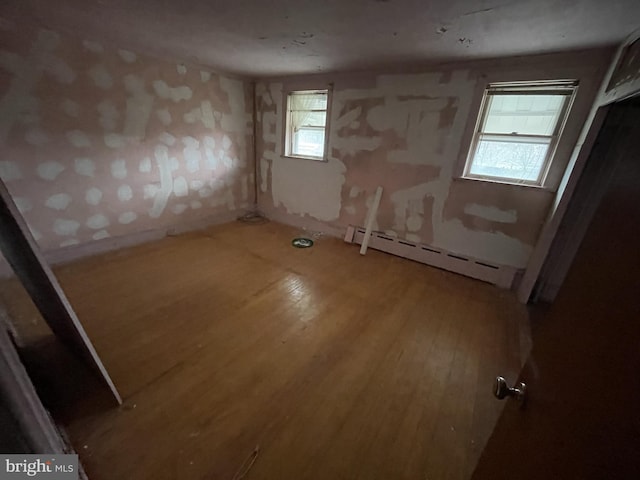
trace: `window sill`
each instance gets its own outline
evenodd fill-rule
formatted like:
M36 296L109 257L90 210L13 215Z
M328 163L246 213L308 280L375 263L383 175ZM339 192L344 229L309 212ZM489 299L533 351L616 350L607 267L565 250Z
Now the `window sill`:
M556 190L548 186L522 183L517 183L504 180L486 178L482 178L459 176L453 178L454 181L471 182L478 182L499 185L514 187L518 187L532 189L544 192L552 193Z
M296 160L307 160L321 162L326 162L329 160L325 157L317 157L299 156L285 155L281 155L281 158Z

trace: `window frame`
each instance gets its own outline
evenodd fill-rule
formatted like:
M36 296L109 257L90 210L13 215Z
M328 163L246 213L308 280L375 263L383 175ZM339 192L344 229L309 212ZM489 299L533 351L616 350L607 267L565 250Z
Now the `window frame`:
M332 97L332 85L325 85L320 88L293 88L287 89L284 93L284 117L283 122L284 124L282 142L283 140L282 152L282 156L286 158L309 160L324 162L328 161L329 137L329 133ZM308 94L310 93L325 93L327 96L327 106L325 110L317 110L325 112L324 138L323 155L319 156L298 155L293 153L293 137L291 129L291 117L290 98L292 94ZM321 127L312 127L315 128L323 128Z
M472 180L511 185L546 188L549 172L552 165L573 105L577 95L579 82L575 80L547 80L543 81L497 82L487 84L483 89L478 113L471 136L470 144L465 157L461 178ZM489 111L489 97L503 95L541 95L550 94L565 96L552 135L500 134L485 134L483 131ZM536 180L528 180L498 176L472 174L471 170L480 139L482 135L507 138L550 139L549 144L542 167Z

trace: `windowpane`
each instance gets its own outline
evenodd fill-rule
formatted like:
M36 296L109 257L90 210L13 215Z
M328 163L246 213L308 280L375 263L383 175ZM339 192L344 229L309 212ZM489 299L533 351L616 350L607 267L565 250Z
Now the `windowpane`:
M328 91L301 91L291 92L288 97L287 136L287 145L286 149L287 155L320 159L324 158L325 136L325 131L327 119L327 111Z
M326 110L327 106L327 93L291 93L291 102L290 106L291 110Z
M296 155L312 157L322 157L324 153L325 132L323 128L309 128L301 127L293 134L292 153Z
M478 143L476 152L469 173L475 175L536 182L545 163L549 142L545 143L521 140L517 141L485 139L481 139Z
M542 135L549 136L553 134L561 112L566 96L562 95L503 95L496 94L488 96L488 109L483 131L485 133L510 134L515 133L523 135Z
M322 111L323 112L308 112L304 115L299 115L299 121L302 122L300 125L294 125L294 128L306 127L310 126L324 128L326 121L326 112Z

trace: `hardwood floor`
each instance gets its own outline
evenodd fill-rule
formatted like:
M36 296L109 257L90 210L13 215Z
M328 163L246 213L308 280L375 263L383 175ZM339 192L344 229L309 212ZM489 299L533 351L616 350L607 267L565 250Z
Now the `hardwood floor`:
M528 313L510 293L476 281L371 250L362 258L357 247L332 238L319 238L311 249L294 249L289 242L299 231L276 223L257 225L233 223L88 259L56 269L58 277L126 403L120 408L97 407L95 388L81 373L66 375L80 396L52 407L65 426L91 479L230 479L259 445L259 451L247 479L468 479L504 404L492 398L491 387L496 374L515 379L528 352ZM2 297L23 338L36 343L50 335L14 281L3 286Z

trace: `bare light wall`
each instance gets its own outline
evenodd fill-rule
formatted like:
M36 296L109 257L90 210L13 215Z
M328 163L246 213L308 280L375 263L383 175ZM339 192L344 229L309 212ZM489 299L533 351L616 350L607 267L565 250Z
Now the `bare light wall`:
M349 224L362 226L377 185L383 186L384 191L374 229L394 236L500 264L521 268L525 267L554 197L554 190L571 153L612 53L609 49L573 53L516 58L438 68L415 73L329 75L261 81L256 86L257 120L258 206L270 217L299 226L341 234ZM487 82L541 80L546 79L577 79L581 83L551 172L553 188L547 189L491 183L460 179L459 175L478 110L483 89ZM330 112L328 162L283 157L284 95L290 89L326 88L334 86Z
M108 238L115 239L139 232L220 219L232 219L253 205L253 90L249 82L223 76L189 65L172 63L51 31L3 22L0 29L0 176L7 186L41 248L46 251L83 245Z

